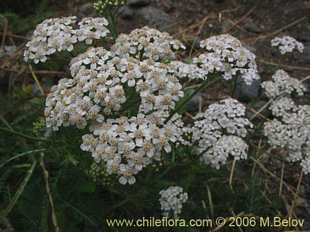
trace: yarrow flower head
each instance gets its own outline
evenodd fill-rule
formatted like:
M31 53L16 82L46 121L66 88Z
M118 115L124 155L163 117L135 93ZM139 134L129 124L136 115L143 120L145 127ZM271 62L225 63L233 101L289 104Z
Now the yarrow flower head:
M181 214L183 206L183 204L187 202L188 198L188 194L184 191L182 187L176 186L170 186L169 188L162 190L159 192L160 196L159 202L160 202L162 213L164 217L172 216L176 218Z
M194 59L193 62L203 69L207 74L209 73L220 72L225 80L229 80L238 75L244 80L246 84L251 84L252 81L259 79L256 62L255 61L255 55L243 46L239 40L232 36L227 34L221 34L223 35L213 36L205 40L201 41L200 46L207 51Z
M182 119L182 116L176 113L173 116L166 124L165 122L165 128L171 131L171 133L170 131L171 136L170 140L176 145L182 145L187 146L191 145L190 139L189 138L191 133L191 129L186 125Z
M102 121L104 115L110 115L114 112L119 112L127 99L125 91L125 88L134 88L138 96L138 102L140 102L138 110L141 113L148 113L152 111L168 111L174 108L175 104L184 94L180 83L177 76L169 72L169 68L165 65L154 62L139 61L133 58L121 58L110 52L102 48L91 48L86 52L73 59L71 63L70 68L73 79L64 79L59 83L57 87L53 87L46 101L46 108L45 112L47 119L47 125L56 129L60 126L76 125L80 128L84 128L87 124L86 121L92 119Z
M295 50L300 51L298 52L302 53L304 49L304 45L300 42L298 42L295 38L288 36L284 36L282 37L276 37L271 40L271 46L276 47L279 49L281 54L284 54L293 52Z
M201 80L205 80L207 79L208 71L207 73L204 69L200 68L195 64L190 64L179 61L173 61L169 63L169 66L172 72L173 72L179 77L183 79L191 80L195 80L199 79Z
M310 173L309 158L310 160L310 109L309 104L305 106L299 106L297 112L289 114L284 117L278 119L274 119L270 122L266 122L264 126L264 133L267 137L269 142L273 147L277 147L284 148L288 151L288 155L287 159L293 162L300 161L304 172L306 174Z
M310 161L309 163L310 155L310 109L309 105L296 105L291 96L292 94L297 93L297 95L303 95L304 91L306 90L302 83L296 79L290 77L283 71L281 70L276 72L273 78L273 81L269 81L262 83L263 87L266 91L266 95L273 100L269 108L275 118L273 120L269 121L264 124L264 133L267 138L269 143L274 147L284 148L288 153L287 159L292 162L300 161L304 173L310 173ZM285 95L281 95L281 93L285 93Z
M155 62L151 60L140 61L132 57L121 57L102 48L92 48L71 60L70 69L73 79L62 79L57 86L53 87L46 100L46 107L45 111L47 127L51 127L56 131L62 126L74 125L80 128L88 128L91 133L84 136L81 150L91 152L96 162L103 162L109 174L116 174L121 184L132 184L136 182L135 175L148 165L160 160L163 151L170 152L170 143L180 144L185 142L183 135L182 122L176 114L167 124L165 121L178 100L184 95L178 77L170 70L168 65ZM134 99L138 102L134 105L137 115L128 117L123 116L121 112L127 101ZM125 92L130 90L134 92L133 98Z
M219 168L221 164L225 164L230 156L231 156L236 160L246 159L247 158L247 154L248 146L245 141L241 138L237 136L229 135L230 136L224 135L223 136L219 138L217 142L209 149L205 152L201 158L201 159L204 163L209 164L214 167Z
M248 146L244 140L247 134L247 129L253 125L245 117L245 107L234 99L227 99L209 106L205 113L198 114L192 128L186 126L182 120L182 116L174 112L176 104L184 95L180 81L181 78L195 79L197 78L205 80L209 70L203 68L202 64L187 64L174 60L176 56L175 51L184 47L179 41L174 40L169 34L145 27L136 30L129 35L120 35L110 52L100 47L92 48L72 59L70 63L70 71L72 79L65 78L59 81L58 85L54 86L47 97L45 110L46 126L56 130L64 126L75 126L80 129L88 129L82 139L81 150L90 152L95 161L106 169L107 174L117 176L121 184L134 184L136 180L136 175L149 166L161 161L163 154L171 152L173 144L177 146L184 145L196 145L202 161L218 168L225 163L231 155L235 160L246 159ZM228 37L228 41L225 50L218 49L216 45L209 49L207 41L204 46L209 53L221 57L220 62L230 65L238 70L235 74L246 75L244 69L254 69L254 57L249 58L250 54L237 41ZM107 23L102 19L87 18L77 23L79 28L74 30L76 39L89 43L98 38L106 31L96 25ZM237 59L228 59L232 55Z
M248 146L243 139L247 134L247 129L253 126L245 116L246 107L234 99L229 98L210 105L204 113L199 113L195 118L194 126L192 128L192 142L198 146L198 153L202 155L201 160L205 163L210 165L218 169L222 165L226 163L230 155L236 160L247 158L247 154Z
M262 83L262 87L264 90L268 98L275 98L280 96L296 94L299 96L303 95L306 89L304 85L297 79L290 77L288 73L281 69L276 71L274 75L272 77L272 81L266 81Z
M93 43L93 40L97 40L103 38L105 38L109 33L109 29L108 31L107 27L109 24L106 18L102 17L93 18L91 17L85 17L87 18L83 18L78 24L79 28L76 31L77 37L79 41L85 41L85 43L89 45Z
M160 161L162 151L171 152L170 140L173 140L173 131L168 127L160 127L161 121L161 117L154 115L147 115L139 114L138 116L129 118L125 117L121 117L117 119L107 119L106 122L102 123L93 124L90 129L92 134L83 135L83 143L81 147L82 150L91 152L96 162L105 162L108 174L116 174L120 176L119 181L122 184L134 184L136 180L134 175L138 174L142 169L156 161Z
M27 63L30 59L36 64L40 62L46 62L48 57L49 56L57 52L67 51L71 52L74 48L74 44L84 41L88 44L91 44L94 39L105 38L109 32L107 28L108 23L105 18L86 18L79 22L78 21L76 16L69 16L71 17L53 18L45 20L37 26L33 34L32 38L26 45L26 49L24 52L24 59Z
M67 126L74 125L80 128L86 128L88 120L102 121L104 117L103 114L110 114L113 110L118 111L126 100L124 91L121 85L108 79L108 77L101 77L95 69L87 69L85 65L94 65L90 60L90 58L98 57L102 54L107 55L100 58L102 63L106 62L112 58L111 54L102 48L93 48L84 53L85 59L81 61L78 57L74 62L82 62L83 66L79 71L75 73L75 67L72 67L75 63L71 65L71 71L73 75L73 79L61 79L57 85L52 87L50 93L46 99L46 106L45 110L46 122L47 127L51 127L55 130L62 126Z
M142 28L133 30L130 34L121 34L117 39L111 50L115 52L118 56L130 56L140 60L151 59L155 61L172 60L176 59L175 51L182 49L185 49L185 47L180 41L176 40L166 32L161 32L155 29L147 27Z
M289 119L292 113L296 113L298 111L298 107L295 103L292 98L288 97L281 97L277 99L275 99L273 100L270 105L269 108L271 111L273 116L283 118L284 120Z

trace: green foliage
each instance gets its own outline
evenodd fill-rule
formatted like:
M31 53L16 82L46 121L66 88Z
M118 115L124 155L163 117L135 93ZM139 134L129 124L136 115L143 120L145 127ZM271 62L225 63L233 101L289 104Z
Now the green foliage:
M29 14L34 13L37 6L38 7L40 5L40 1L42 3L46 3L46 1L27 0L17 0L13 1L9 0L2 0L0 3L0 11L1 13L6 12L13 12L23 16Z
M32 0L23 1L19 1L17 4L16 1L5 0L0 2L0 20L2 15L4 17L8 20L10 29L13 33L20 34L25 34L34 29L36 25L48 17L51 17L53 14L53 8L49 5L47 0L36 1Z

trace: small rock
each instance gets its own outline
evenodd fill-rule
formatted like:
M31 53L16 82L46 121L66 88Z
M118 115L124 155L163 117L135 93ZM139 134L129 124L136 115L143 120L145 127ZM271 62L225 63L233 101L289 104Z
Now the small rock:
M310 45L306 46L308 45L305 45L304 50L302 55L304 59L309 60L310 60Z
M148 6L146 7L140 8L136 10L136 17L139 19L144 21L146 25L160 29L158 30L163 30L167 28L167 26L171 25L172 24L172 20L169 14L158 8L156 8L152 6Z
M82 17L92 17L96 16L96 10L94 8L92 3L87 3L85 4L80 7L79 7L78 11L78 15Z
M135 14L134 10L130 7L126 5L124 6L122 6L119 10L119 14L121 18L126 19L131 19L133 18Z
M246 84L243 79L238 78L237 80L236 87L234 95L239 99L242 100L246 100L259 97L261 86L261 81L259 80L253 80L251 84L249 85Z
M9 56L15 53L17 49L17 47L15 46L5 46L2 48L0 48L0 58L5 56Z
M17 47L14 45L10 46L4 46L4 51L9 55L13 54L15 51L16 53Z
M187 112L191 113L195 113L199 112L200 108L200 107L202 104L202 94L200 93L198 94L197 94L188 102L186 106Z
M150 4L150 0L128 0L127 4L130 6L137 7L141 7L146 6Z

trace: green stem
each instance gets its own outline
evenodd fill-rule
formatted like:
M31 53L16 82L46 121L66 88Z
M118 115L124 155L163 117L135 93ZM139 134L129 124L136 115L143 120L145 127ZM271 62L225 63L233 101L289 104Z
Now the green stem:
M7 164L12 161L20 158L24 156L25 156L39 152L42 152L46 150L47 149L36 149L38 150L33 150L21 153L14 156L10 156L12 157L8 159L7 160L0 164L0 168L1 168Z
M236 76L233 80L232 87L232 89L231 96L234 97L237 86L237 82L238 80Z
M9 128L7 129L13 130L13 129L7 120L1 115L0 114L0 119L3 123L4 124Z
M111 32L111 34L114 40L116 40L118 32L117 34L117 21L115 13L112 8L108 8L105 15L107 16L109 23L109 28Z
M177 113L191 100L194 96L207 87L209 87L217 82L219 79L217 76L215 79L210 82L207 80L206 80L191 94L184 98L182 102L176 107L170 115L165 121L166 124L176 113Z
M4 128L1 128L0 126L0 131L6 132L11 134L19 136L30 140L39 141L45 142L48 141L47 139L39 138L31 136L24 134L23 133L8 129Z
M54 226L55 230L55 232L60 232L60 229L58 223L57 216L56 216L54 200L53 199L51 189L49 183L49 174L46 168L44 160L44 156L45 156L44 152L41 152L40 161L40 165L42 169L43 173L44 180L45 182L45 186L48 197L49 202L50 204L52 215L52 222Z

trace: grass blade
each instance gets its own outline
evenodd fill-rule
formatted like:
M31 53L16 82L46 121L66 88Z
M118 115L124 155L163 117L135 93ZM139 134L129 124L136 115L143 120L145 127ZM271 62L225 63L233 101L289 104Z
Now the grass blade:
M19 187L17 191L13 197L12 200L7 207L7 208L2 211L1 210L0 217L7 217L8 213L9 214L16 204L24 190L30 179L37 164L37 162L38 161L34 160L24 179L20 186Z

